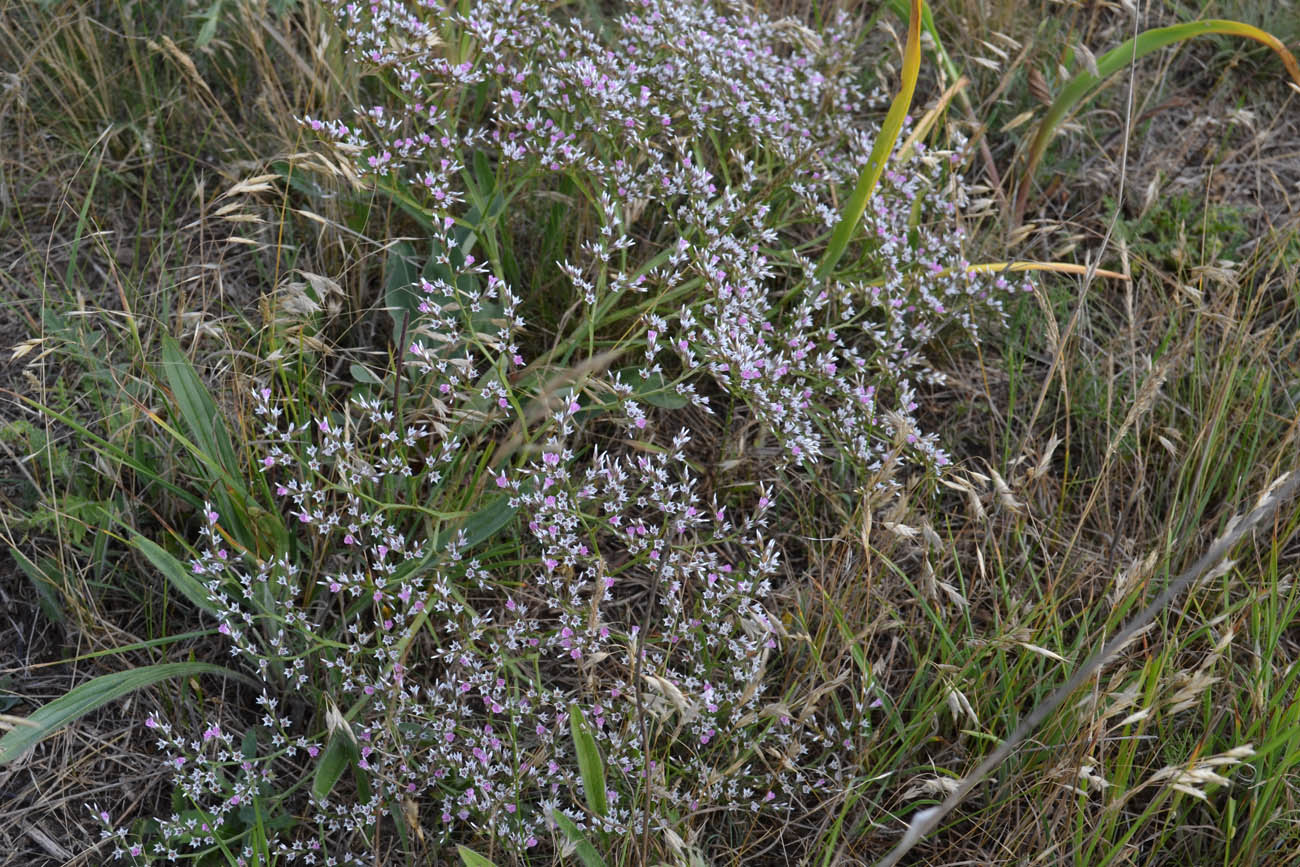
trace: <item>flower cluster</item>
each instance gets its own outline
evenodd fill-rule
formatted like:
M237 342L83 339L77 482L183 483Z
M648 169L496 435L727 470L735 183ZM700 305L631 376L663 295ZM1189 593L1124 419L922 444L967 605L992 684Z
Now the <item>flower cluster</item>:
M915 386L941 379L924 358L923 347L948 325L974 333L980 320L998 315L1002 277L993 288L969 269L954 213L965 191L950 175L955 154L932 154L919 144L911 161L888 171L867 212L864 276L819 281L803 249L808 235L828 231L837 220L834 191L850 189L869 152L876 129L858 119L871 98L857 82L852 23L843 13L817 35L788 19L772 22L737 2L638 0L617 18L604 40L578 20L558 20L543 3L475 2L467 14L414 12L395 0L338 4L340 18L360 57L387 70L402 90L402 104L371 107L362 126L307 120L361 155L361 168L383 179L424 187L434 213L447 213L466 196L457 181L469 154L490 153L497 178L527 178L533 188L574 178L587 191L595 236L579 243L577 260L559 263L597 328L616 309L642 311L643 379L658 381L668 357L679 374L670 386L678 395L705 407L698 374L707 373L780 440L787 461L802 464L835 451L874 475L884 464L906 459L934 469L948 462L937 442L917 429ZM470 85L487 95L482 115L445 110ZM649 214L666 229L635 239L634 226ZM632 405L629 422L644 427L644 417Z
M370 794L324 794L309 807L318 834L272 840L270 853L291 863L362 863L367 829L408 804L423 804L432 836L485 834L522 853L550 836L548 817L562 811L582 828L627 834L644 820L642 811L668 803L747 811L779 808L837 769L794 762L811 745L827 745L814 717L771 700L763 675L782 631L765 606L778 554L760 539L770 501L766 494L743 520L733 522L722 505L702 502L684 454L685 431L663 452L574 455L578 401L573 394L534 456L483 478L525 528L530 567L502 571L470 555L467 527L449 526L414 544L394 524L393 486L412 481L412 463L446 464L445 441L423 427L396 428L394 414L375 399L360 397L341 416L288 425L265 389L256 410L267 420L264 474L305 534L301 548L324 553L324 563L299 567L286 554L264 561L229 551L217 512L206 513L203 548L191 563L233 653L245 658L263 681L261 724L236 737L215 722L191 740L167 722L151 719L187 809L163 821L153 855L174 858L186 847L200 853L237 834L246 812L275 799L275 780L304 776L338 738L352 742ZM611 776L611 804L605 816L582 809L568 717L577 706L593 730ZM276 692L300 694L326 710L329 726L306 731L279 708ZM441 504L440 477L426 473L409 501ZM307 838L348 841L325 854ZM140 847L122 839L120 854L140 854ZM387 489L390 506L374 505Z
M867 682L773 686L788 637L772 601L782 553L767 533L773 493L757 479L730 491L711 490L687 453L693 436L671 412L687 406L749 417L780 444L779 468L841 457L885 488L898 461L939 469L948 457L915 423L916 385L937 380L922 351L949 326L974 332L1006 284L985 285L964 260L954 214L964 192L950 176L953 156L916 147L914 160L887 172L870 206L855 264L834 278L818 277L813 256L837 217L833 203L867 158L874 130L858 118L873 99L855 79L853 26L843 15L819 33L761 17L740 1L636 0L600 33L533 0L482 0L463 12L390 0L334 1L353 57L390 77L399 99L367 109L354 127L333 119L304 121L355 153L363 171L425 204L433 222L432 257L407 291L396 369L363 384L331 411L258 385L258 471L298 535L265 560L230 544L220 513L207 509L192 570L232 654L261 680L262 720L237 737L215 722L193 738L174 720L153 719L181 803L150 850L115 831L118 857L159 858L226 850L245 862L374 863L377 828L391 822L438 842L482 837L517 855L554 845L559 814L590 835L625 835L647 826L676 835L670 809L746 815L790 812L849 770L868 721ZM508 217L486 226L484 195L527 217L535 197L574 205L557 270L572 291L554 343L529 362L528 290L511 284L495 231L511 232ZM570 727L575 712L595 739L609 786L606 806L591 810ZM840 709L834 722L818 710L829 693ZM641 363L610 372L613 359L631 356ZM298 817L297 822L258 824L265 815ZM322 773L343 758L354 774ZM255 823L264 852L246 842Z

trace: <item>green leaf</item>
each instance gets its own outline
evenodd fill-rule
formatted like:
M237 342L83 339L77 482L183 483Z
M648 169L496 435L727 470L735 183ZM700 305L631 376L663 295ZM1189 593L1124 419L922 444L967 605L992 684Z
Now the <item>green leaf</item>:
M551 813L551 818L575 846L576 853L585 867L607 867L606 863L591 843L571 819L559 811Z
M493 192L484 209L481 204L474 204L466 215L465 226L458 225L454 231L458 249L463 253L469 253L479 239L479 235L484 227L489 227L505 209L505 200L500 192ZM493 183L489 171L488 186Z
M25 555L17 546L9 545L9 551L22 572L27 575L38 596L38 601L44 615L51 620L60 624L66 623L67 619L62 607L59 596L55 591L55 587L62 589L64 582L57 582L43 569ZM47 563L52 570L56 568L54 562Z
M384 381L376 374L368 368L360 364L354 363L350 365L350 372L354 380L359 383L367 385L384 386Z
M271 171L287 182L290 187L312 201L319 201L327 197L327 192L322 186L312 181L309 174L305 171L296 171L296 166L292 163L280 159L271 163Z
M467 548L472 547L491 537L509 523L516 514L517 508L510 505L510 496L499 495L489 499L488 503L466 519L463 527Z
M603 817L608 814L608 803L604 767L594 736L577 704L570 703L570 728L586 798L588 804L594 813Z
M389 199L407 214L426 232L431 235L442 231L441 221L432 210L419 204L411 194L405 190L404 185L393 181L389 181L373 187L374 192Z
M891 104L852 194L846 203L840 220L834 229L826 250L816 272L818 278L825 279L835 267L845 250L864 212L885 167L909 110L919 74L921 55L920 44L921 16L921 0L911 0L908 31L904 51L900 88Z
M413 246L407 242L399 242L391 247L385 267L385 305L394 323L394 340L401 334L405 323L414 322L424 301L440 305L447 311L455 311L462 321L466 334L494 334L505 311L499 301L482 301L476 311L466 311L459 306L463 297L478 298L481 292L480 281L474 273L459 273L478 240L477 230L458 224L452 231L453 246L446 250L440 237L430 239L430 252L422 267L417 267L418 257ZM464 339L456 339L430 348L444 357L463 354ZM483 217L475 207L466 218L470 226L479 226L486 220L494 219L502 204L499 196L492 201L496 210L489 209L488 217ZM422 278L437 285L449 287L446 292L425 293L419 285ZM439 260L445 259L450 262L450 267Z
M626 368L618 374L623 383L631 385L635 398L651 405L666 409L679 409L684 407L690 402L668 384L661 372L653 372L643 378L636 368Z
M462 845L458 845L457 850L464 867L496 867L490 860L474 851Z
M312 792L317 799L323 799L332 789L347 768L351 767L360 802L368 802L372 796L372 791L367 773L360 767L360 749L348 719L356 713L365 702L359 702L346 716L342 714L332 700L327 697L326 719L329 731L329 742L313 777Z
M320 759L313 777L312 794L318 800L323 800L329 793L347 768L359 758L359 754L354 743L340 732L335 732L331 736L328 744Z
M479 186L484 190L492 190L495 186L495 176L490 164L487 153L484 149L475 149L473 160L475 178Z
M214 616L218 616L218 611L211 601L207 589L180 561L167 551L149 539L137 534L132 538L132 543L173 586L176 590L198 609Z
M287 538L287 530L267 512L260 511L258 516L271 522L250 520L248 491L239 472L241 463L235 452L232 438L218 407L197 373L174 339L165 336L162 342L162 369L187 436L163 424L164 429L194 456L212 484L212 498L227 527L238 542L251 550L258 550L254 526L260 524L280 543Z
M417 317L420 294L417 286L421 272L416 263L416 255L413 245L406 241L401 241L391 245L385 265L385 306L394 323L394 340L397 340L408 320Z
M203 22L197 35L195 44L197 48L203 49L213 40L221 16L224 0L215 0L204 14Z
M231 437L218 407L195 370L174 339L165 336L162 345L162 369L189 437L216 465L216 469L229 483L243 489L235 474L240 464L234 450Z
M39 742L82 716L132 692L170 678L209 674L238 678L253 683L247 677L224 667L203 662L178 662L157 664L101 676L84 683L38 709L0 739L0 765L10 762Z

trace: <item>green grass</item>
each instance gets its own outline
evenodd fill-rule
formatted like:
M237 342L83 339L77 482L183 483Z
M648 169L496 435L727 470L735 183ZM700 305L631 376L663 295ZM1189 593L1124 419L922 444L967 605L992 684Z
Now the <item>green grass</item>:
M167 813L173 796L140 721L155 707L196 720L213 704L238 717L246 694L196 672L226 656L181 565L191 553L194 516L206 498L217 502L235 543L262 555L295 543L254 462L255 420L237 394L272 352L290 360L275 373L297 419L307 421L355 388L390 394L388 343L402 327L387 311L402 270L425 268L421 228L395 192L352 188L342 167L299 155L311 149L290 114L342 115L364 85L343 66L312 3L242 4L240 14L197 18L185 3L0 5L0 67L17 70L22 86L5 92L0 304L32 348L6 368L0 532L11 553L0 586L21 608L23 654L5 658L0 705L8 728L80 685L185 673L144 693L111 693L16 766L0 816L0 847L33 859L92 848L99 838L80 805L92 798L138 817ZM950 350L949 384L926 395L926 414L959 463L950 487L885 504L846 487L836 469L781 491L787 575L778 596L791 650L767 673L776 693L793 704L815 697L827 719L852 723L855 702L879 699L847 785L822 792L790 829L719 825L698 841L578 841L565 863L693 863L782 863L783 845L819 866L882 857L918 810L932 805L1211 541L1298 457L1300 241L1294 214L1264 233L1260 214L1271 206L1238 181L1160 196L1138 209L1074 174L1062 181L1069 198L1029 197L1042 226L1009 249L1014 151L1031 126L999 133L1009 119L1034 106L1025 72L1032 64L1051 73L1082 36L1095 48L1122 42L1126 20L1087 18L1080 6L1058 21L1000 3L990 21L1034 53L996 73L971 62L994 36L936 8L936 24L957 67L974 78L968 95L1003 181L1003 212L978 224L976 244L993 258L1056 259L1073 234L1095 243L1118 215L1104 267L1120 268L1119 240L1134 280L1126 284L1045 276L997 334ZM1300 851L1293 815L1300 758L1295 630L1297 507L1292 503L1234 552L1232 567L1181 597L913 850L917 863L1285 865ZM596 227L571 225L567 203L584 195L573 185L492 205L498 177L484 176L476 221L480 250L515 283L536 287L523 304L550 354L538 380L584 377L582 363L619 343L637 311L608 309L577 328L552 267ZM1152 92L1195 76L1196 59L1234 69L1241 104L1295 108L1266 61L1227 42L1163 57ZM540 427L455 465L456 510L427 519L441 536L463 523L498 530L482 496L489 468L539 435ZM742 470L760 434L717 424L718 483L753 485ZM590 810L601 813L606 771L576 713L572 730ZM1094 146L1077 134L1057 143L1038 178L1096 166ZM1226 755L1213 769L1231 781L1171 786L1177 772ZM1242 161L1242 129L1230 127L1208 159ZM323 308L304 316L284 307L294 281ZM350 785L343 759L313 784ZM237 182L268 174L265 188L221 198ZM493 552L502 563L521 557L509 533ZM967 118L955 108L936 126L936 139ZM19 828L62 829L47 845ZM1122 111L1123 84L1098 98ZM303 275L333 275L335 291Z

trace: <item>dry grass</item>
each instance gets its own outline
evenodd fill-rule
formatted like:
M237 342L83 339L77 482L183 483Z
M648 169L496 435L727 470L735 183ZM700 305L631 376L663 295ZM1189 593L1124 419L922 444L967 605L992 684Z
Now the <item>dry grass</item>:
M6 423L0 493L0 534L13 549L0 578L6 621L0 629L0 686L21 701L3 705L20 716L93 676L157 661L161 652L203 651L200 639L169 636L168 612L135 577L148 572L121 544L122 526L167 525L169 508L133 472L87 461L71 428L33 414L21 397L59 407L121 445L141 435L142 404L112 396L120 387L145 399L149 385L131 346L154 352L157 335L241 339L265 286L286 282L292 268L347 274L354 299L366 294L364 269L340 267L367 243L371 220L330 212L328 192L349 182L321 158L297 159L302 143L294 112L339 112L356 80L340 82L338 56L327 49L328 22L311 3L280 19L253 3L229 19L206 50L196 50L182 4L5 3L0 4L0 68L6 71L0 99L0 345L0 422ZM139 723L152 704L140 695L111 705L44 743L38 755L0 769L0 859L2 863L99 864L106 857L84 805L91 800L126 815L170 811L152 744ZM321 187L314 219L285 213L306 203L287 195L285 184L238 192L244 179L299 163ZM110 514L84 512L84 501L104 503ZM130 649L161 635L153 650ZM7 351L30 340L21 358Z
M1240 56L1217 57L1222 68L1204 71L1207 46L1172 53L1136 73L1133 123L1126 125L1122 82L1088 114L1087 133L1056 144L1060 175L1047 172L1032 225L1015 239L1026 258L1095 258L1116 217L1128 231L1177 190L1196 190L1198 202L1233 208L1250 242L1216 249L1205 220L1186 220L1164 246L1179 245L1168 260L1133 254L1133 245L1153 238L1119 232L1103 263L1134 274L1132 283L1050 284L1014 318L1006 340L955 366L949 392L936 396L936 418L971 454L987 455L985 501L957 520L960 498L949 512L950 560L935 572L964 575L969 610L954 609L954 632L1005 659L996 666L946 661L970 677L961 694L990 698L966 711L968 748L942 765L958 775L989 747L979 736L1001 738L1069 670L1053 654L1077 664L1137 605L1204 550L1213 536L1278 473L1296 464L1296 215L1286 191L1294 183L1295 97L1281 82L1243 76ZM1233 764L1295 697L1286 673L1297 649L1289 627L1296 551L1285 544L1296 524L1293 507L1256 541L1252 554L1204 583L1105 670L1073 721L1064 713L963 808L967 815L925 848L924 863L1261 863L1287 863L1297 844L1287 820L1293 758L1272 753L1253 767L1254 784L1172 800L1169 783L1210 752ZM1018 137L1005 121L1033 107L1032 58L1061 48L1004 5L1004 17L973 17L958 47L1002 46L970 92L990 95L980 106L995 164L1006 165ZM1076 38L1102 48L1123 40L1125 15L1085 15L1083 8L1061 4ZM1187 115L1157 107L1171 82L1181 82ZM1118 189L1121 171L1127 174L1121 211L1098 193ZM1132 127L1127 166L1120 167L1118 139ZM1214 107L1235 101L1252 105L1253 118ZM1155 142L1177 139L1183 150L1160 149ZM1107 116L1115 133L1105 142L1100 134ZM1282 678L1264 674L1261 654Z

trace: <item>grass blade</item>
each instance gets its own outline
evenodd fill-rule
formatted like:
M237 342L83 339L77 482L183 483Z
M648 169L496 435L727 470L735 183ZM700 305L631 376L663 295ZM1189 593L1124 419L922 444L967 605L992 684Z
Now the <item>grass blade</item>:
M13 761L28 749L82 716L132 692L166 679L204 674L215 674L228 677L247 678L225 667L203 662L178 662L157 664L101 676L80 685L58 698L42 706L0 739L0 765Z
M1075 107L1082 102L1108 78L1132 62L1171 44L1210 34L1232 35L1257 41L1267 46L1277 54L1293 80L1300 86L1300 65L1281 41L1266 31L1238 21L1217 19L1185 23L1149 30L1125 42L1097 59L1096 74L1085 68L1070 80L1052 104L1040 124L1028 150L1026 166L1018 188L1012 225L1019 225L1026 205L1029 188L1039 163L1060 124Z
M359 757L356 746L343 734L335 732L330 738L313 775L312 786L312 794L315 800L323 802L342 775Z
M586 722L579 707L575 704L570 704L570 728L587 802L592 811L602 817L608 814L608 802L603 762L593 734Z
M188 439L164 424L161 425L184 447L193 453L200 466L205 470L213 489L211 495L217 509L239 543L247 549L257 550L256 537L245 517L244 507L248 501L247 490L237 471L240 465L230 435L215 401L174 339L165 336L162 342L162 370Z
M162 346L162 369L188 439L161 422L150 411L144 410L183 446L190 450L206 472L213 487L212 496L226 527L241 545L252 551L264 550L259 541L267 542L272 550L283 550L288 540L288 532L277 514L260 507L251 495L242 472L242 462L224 418L214 399L175 340L165 336Z
M160 546L143 536L138 535L133 538L132 543L175 588L179 592L197 608L216 617L218 612L211 602L206 588L177 558Z
M17 398L26 406L67 426L105 459L129 468L151 484L198 509L203 505L203 501L188 490L169 480L155 469L135 458L132 454L96 433L73 416L41 403L21 393ZM157 417L145 412L156 421Z
M910 108L920 69L921 0L911 0L908 32L904 53L901 86L891 105L855 188L833 233L817 272L817 277L824 280L839 262L856 228L877 185Z
M593 845L571 819L559 811L554 811L551 818L564 834L575 846L575 851L584 867L607 867L606 863Z
M462 845L458 845L457 850L464 867L495 867L492 861L476 852Z
M63 582L52 577L39 565L30 559L16 545L5 545L19 568L28 578L37 595L37 600L43 614L52 621L61 624L67 623L67 616L63 609L60 593L65 592Z
M174 339L165 337L162 344L162 369L184 424L193 442L207 455L215 461L227 483L243 487L236 474L239 464L229 432L215 402L190 363Z

